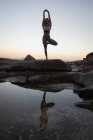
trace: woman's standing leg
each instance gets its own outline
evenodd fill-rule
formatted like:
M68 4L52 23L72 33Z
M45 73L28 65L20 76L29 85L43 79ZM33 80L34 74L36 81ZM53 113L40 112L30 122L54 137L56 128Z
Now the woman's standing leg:
M43 42L44 48L46 59L47 60L48 59L47 52L47 41L45 36L43 36Z

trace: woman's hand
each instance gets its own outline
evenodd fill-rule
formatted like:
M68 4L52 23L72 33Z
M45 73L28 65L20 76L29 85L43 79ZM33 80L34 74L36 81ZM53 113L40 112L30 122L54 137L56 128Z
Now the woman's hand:
M48 13L50 12L46 9L42 12L48 12Z

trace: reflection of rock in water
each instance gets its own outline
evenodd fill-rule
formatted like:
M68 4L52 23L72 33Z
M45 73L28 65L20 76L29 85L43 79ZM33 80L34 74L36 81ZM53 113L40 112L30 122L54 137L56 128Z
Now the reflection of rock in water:
M91 100L79 102L75 104L77 107L85 108L93 111L93 99Z
M40 108L41 110L41 114L39 119L40 121L40 130L43 131L45 130L48 122L48 116L47 112L49 108L54 106L56 104L54 103L46 103L46 98L45 100L46 96L46 92L45 90L43 97Z
M46 92L59 92L65 89L73 89L74 86L74 84L71 83L49 83L49 84L31 84L31 83L26 83L26 84L18 84L19 83L15 84L16 85L20 86L20 87L29 88L29 89L37 89L37 90L46 91ZM14 83L13 83L14 84Z
M78 107L89 109L93 111L93 93L91 90L89 93L89 90L84 89L86 90L83 89L84 90L80 89L82 90L79 90L76 92L80 98L82 98L84 101L76 103L74 104Z
M84 90L80 90L78 93L79 97L83 99L84 100L86 100L93 99L93 93L92 92L88 92L87 90L82 91Z
M52 92L58 92L64 89L62 85L62 87L57 85L58 84L33 84L28 83L24 84L14 84L19 86L22 87L31 89L35 89L43 91Z

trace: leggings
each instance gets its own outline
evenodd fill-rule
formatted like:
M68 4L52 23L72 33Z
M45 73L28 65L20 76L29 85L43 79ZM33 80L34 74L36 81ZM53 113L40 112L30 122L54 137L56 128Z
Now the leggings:
M49 37L51 36L43 36L43 42L44 48L46 59L48 59L47 54L47 45L49 44L53 45L57 45L57 42L54 40Z

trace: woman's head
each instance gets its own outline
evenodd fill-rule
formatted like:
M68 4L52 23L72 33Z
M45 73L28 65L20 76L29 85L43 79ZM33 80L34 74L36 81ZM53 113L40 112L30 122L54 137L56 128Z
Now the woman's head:
M49 23L50 21L50 19L49 18L45 18L44 21L44 22Z
M45 18L43 21L43 24L46 25L50 25L51 22L49 18Z

